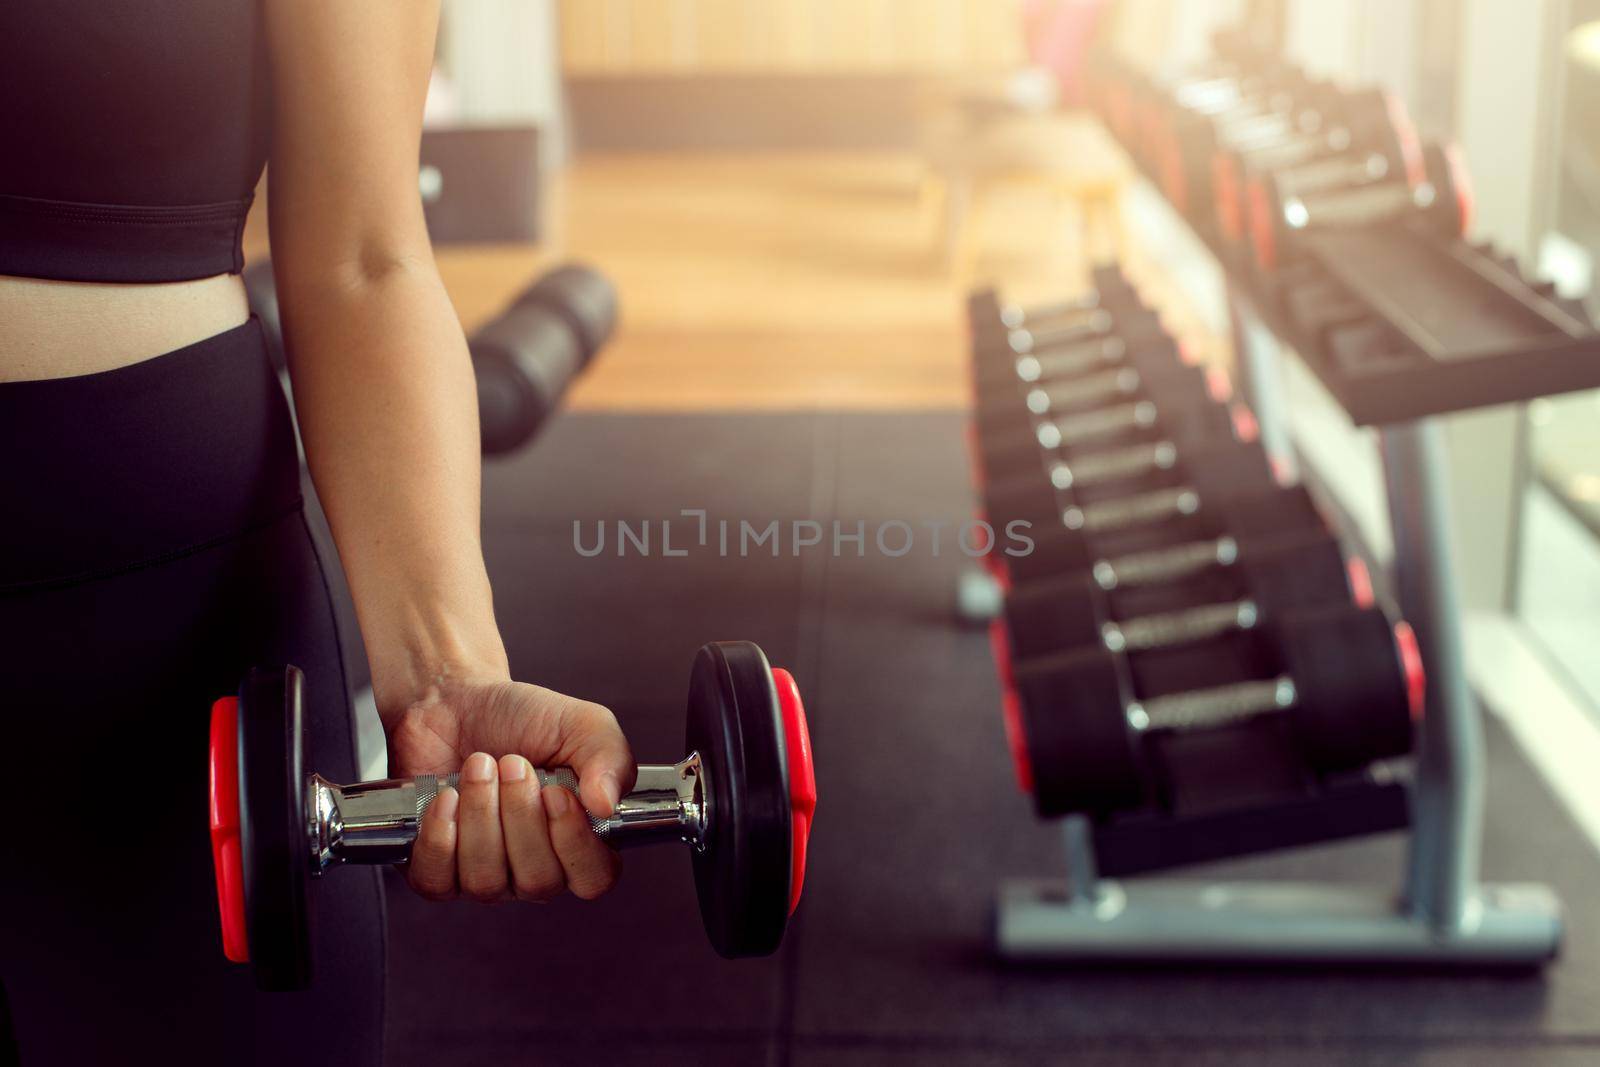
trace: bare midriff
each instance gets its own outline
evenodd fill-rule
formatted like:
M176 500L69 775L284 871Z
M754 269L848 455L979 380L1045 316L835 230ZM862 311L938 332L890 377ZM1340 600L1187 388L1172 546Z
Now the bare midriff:
M0 275L0 382L82 376L134 364L194 343L243 324L249 315L244 286L239 276L225 274L197 280L154 284L123 284L55 281Z

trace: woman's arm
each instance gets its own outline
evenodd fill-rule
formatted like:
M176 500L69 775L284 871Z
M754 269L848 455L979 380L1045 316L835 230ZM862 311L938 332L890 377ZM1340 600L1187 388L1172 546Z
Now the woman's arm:
M590 809L608 813L634 772L626 744L606 709L510 681L482 555L479 525L480 460L475 387L463 333L436 271L416 185L421 121L438 17L438 0L275 0L265 5L275 88L274 140L269 172L271 249L282 306L296 406L312 476L332 526L371 661L375 695L399 772L455 771L473 751L575 765ZM460 884L474 896L505 894L507 863L499 827L488 828L489 808L544 822L537 790L520 779L485 782L481 761L466 763L460 802ZM433 820L412 861L434 895L449 895L444 876L456 829ZM560 856L569 882L594 888L595 864L614 865L608 851L585 837ZM512 854L511 881L521 884L520 856ZM527 828L507 824L505 836L520 840ZM548 867L549 841L532 844ZM568 813L556 797L551 812Z

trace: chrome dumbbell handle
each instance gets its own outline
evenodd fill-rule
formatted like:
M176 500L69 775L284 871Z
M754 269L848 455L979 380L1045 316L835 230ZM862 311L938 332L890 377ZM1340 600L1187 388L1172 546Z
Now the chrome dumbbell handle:
M1113 325L1113 319L1109 312L1102 310L1095 310L1086 315L1083 320L1031 330L1025 327L1014 329L1008 334L1008 343L1016 354L1029 354L1042 349L1070 343L1107 333Z
M1090 296L1059 301L1027 307L1016 304L1008 304L1001 307L999 317L1002 324L1009 329L1021 328L1030 321L1036 322L1064 317L1091 314L1098 310L1098 293Z
M1068 377L1084 374L1120 360L1126 355L1126 345L1121 339L1114 337L1092 338L1037 354L1031 354L1018 358L1015 365L1017 377L1024 382L1031 383L1047 378Z
M1042 415L1056 409L1108 403L1116 399L1136 394L1142 385L1142 378L1134 368L1124 366L1105 370L1069 380L1034 386L1025 396L1025 404L1033 414Z
M307 828L312 872L318 874L341 863L380 864L401 862L408 858L425 813L443 788L457 786L458 775L452 774L339 785L315 775L308 777L306 791ZM634 789L622 797L611 816L602 819L589 814L591 829L615 848L623 848L675 839L702 849L707 841L709 788L698 752L673 765L640 765ZM577 793L578 779L568 767L535 770L539 787L556 785Z
M1225 536L1214 539L1193 542L1096 561L1092 569L1093 579L1103 589L1134 588L1181 579L1218 566L1230 566L1237 561L1239 552L1238 543L1232 537Z
M1293 679L1285 675L1276 678L1243 682L1206 689L1175 693L1129 704L1126 709L1129 725L1139 732L1176 731L1215 728L1247 720L1261 715L1282 712L1297 704L1298 694Z
M1078 445L1098 438L1154 426L1159 416L1155 405L1146 399L1136 402L1096 410L1043 422L1037 427L1036 436L1042 448L1050 449Z
M1100 637L1105 648L1113 652L1137 652L1203 641L1234 631L1251 630L1260 620L1261 611L1253 600L1243 599L1132 618L1103 624Z
M1194 514L1200 509L1200 498L1194 489L1181 486L1070 507L1063 512L1063 522L1070 530L1094 533L1111 531Z
M1171 441L1159 440L1120 448L1101 450L1078 457L1069 462L1057 462L1050 467L1051 482L1057 490L1079 489L1119 479L1142 476L1158 471L1172 470L1179 456L1176 445Z

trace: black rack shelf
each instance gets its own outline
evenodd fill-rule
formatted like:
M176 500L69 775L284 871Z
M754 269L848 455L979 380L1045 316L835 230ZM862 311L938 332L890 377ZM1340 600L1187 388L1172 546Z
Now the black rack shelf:
M1174 210L1225 271L1230 287L1249 298L1267 327L1297 352L1356 425L1380 425L1600 387L1600 334L1578 303L1555 299L1550 286L1529 282L1513 260L1486 244L1444 239L1409 224L1327 230L1299 236L1302 261L1271 276L1252 269L1208 227Z

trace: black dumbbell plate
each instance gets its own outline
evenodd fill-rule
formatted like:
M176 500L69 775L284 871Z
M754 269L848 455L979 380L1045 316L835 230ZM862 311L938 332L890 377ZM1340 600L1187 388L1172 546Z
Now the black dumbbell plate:
M273 670L253 669L242 682L238 699L239 827L250 959L259 989L272 991L307 989L311 980L310 922L306 888L309 862L305 825L303 751L303 675L296 667L289 666Z
M701 647L691 672L686 734L687 748L702 755L711 791L708 799L710 833L706 848L693 856L694 875L704 927L717 953L729 959L773 953L783 938L789 913L793 856L789 773L783 721L771 668L761 648L750 642L717 642Z

